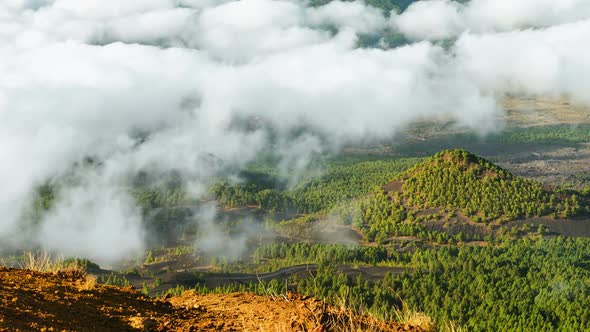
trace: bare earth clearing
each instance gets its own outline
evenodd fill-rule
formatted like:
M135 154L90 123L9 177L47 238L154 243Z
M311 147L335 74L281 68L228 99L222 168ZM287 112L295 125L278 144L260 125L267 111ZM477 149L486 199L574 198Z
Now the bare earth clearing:
M520 149L518 144L510 147L504 146L498 146L490 151L481 151L484 156L491 157L499 154L508 160L497 162L500 166L519 176L523 176L543 183L557 185L572 182L573 178L582 175L590 176L590 142L573 147L569 146L523 145L524 149ZM541 98L506 97L501 103L506 112L501 118L510 126L527 127L563 124L575 126L579 124L590 124L590 107L577 105L572 103L565 98ZM480 151L471 151L479 154Z
M502 119L507 121L514 125L523 126L534 126L558 124L581 123L590 123L590 111L589 107L573 104L566 98L555 98L533 97L529 98L521 97L506 97L500 104L506 112Z

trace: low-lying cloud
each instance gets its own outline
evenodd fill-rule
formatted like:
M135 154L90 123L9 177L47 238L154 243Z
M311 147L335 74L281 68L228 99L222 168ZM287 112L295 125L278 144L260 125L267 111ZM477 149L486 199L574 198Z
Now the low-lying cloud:
M141 251L145 240L139 211L128 194L131 178L140 171L163 172L172 170L181 173L194 194L202 194L211 178L230 168L235 170L272 145L284 161L285 168L301 168L300 163L326 151L336 151L343 145L357 140L387 138L415 120L441 115L452 116L459 124L479 130L493 130L498 112L496 97L504 93L568 95L580 102L588 102L589 50L583 46L590 30L587 1L569 1L569 7L554 1L535 2L536 7L517 6L518 11L507 17L499 1L475 1L463 6L444 1L421 1L388 21L380 11L361 2L335 2L319 7L308 7L304 1L277 0L208 1L204 0L160 0L138 1L12 0L0 3L0 177L2 184L0 191L0 242L9 249L28 244L73 255L110 260ZM57 205L35 227L22 222L36 187L52 179L68 177L77 179L61 186ZM358 48L358 35L378 34L392 26L418 42L396 49ZM247 130L235 126L236 119L252 120L261 125ZM453 37L458 37L453 45L444 47L428 41ZM293 140L291 133L302 126L310 130ZM79 166L88 158L98 161L90 167ZM209 160L208 155L223 161L223 166ZM480 12L487 13L485 19L477 18Z
M416 40L438 40L456 37L467 31L474 33L491 33L538 28L544 28L562 24L588 20L590 16L590 3L585 0L554 1L550 0L521 0L517 1L505 0L471 0L464 4L450 0L425 0L415 2L399 15L395 14L391 16L391 24L407 36Z

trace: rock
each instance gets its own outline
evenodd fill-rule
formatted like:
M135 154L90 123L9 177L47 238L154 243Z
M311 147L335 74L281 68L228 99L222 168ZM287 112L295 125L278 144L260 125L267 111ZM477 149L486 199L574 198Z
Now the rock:
M146 332L153 331L157 326L157 322L154 320L148 318L140 317L131 317L129 320L132 328L138 329L142 330Z
M204 312L206 311L205 307L201 306L203 305L195 304L193 307L193 309L198 310L196 311Z

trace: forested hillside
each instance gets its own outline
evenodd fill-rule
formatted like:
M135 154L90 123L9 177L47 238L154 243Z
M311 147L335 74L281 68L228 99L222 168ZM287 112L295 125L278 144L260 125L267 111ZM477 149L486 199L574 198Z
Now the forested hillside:
M299 213L311 213L331 208L338 204L367 194L418 162L419 158L408 158L390 159L386 160L372 160L332 161L328 163L324 173L319 177L297 183L291 188L283 186L284 180L271 173L253 172L241 173L245 183L231 184L226 181L222 181L213 186L212 191L219 203L232 207L243 205L256 205L265 210L278 211L289 211Z
M391 192L394 197L394 202L397 201L415 209L442 208L449 209L459 209L469 218L478 222L506 221L535 216L552 215L556 217L566 218L575 216L582 212L579 197L575 194L557 193L545 188L540 184L520 177L516 177L495 165L464 150L447 150L437 154L422 164L417 166L400 176L398 180L403 182L401 190L398 194Z
M572 191L560 191L514 175L488 161L463 150L457 149L443 151L399 175L392 181L370 195L348 204L342 204L333 212L343 224L353 224L365 235L367 240L383 243L391 236L416 236L420 238L441 243L451 243L468 239L481 240L506 222L533 217L549 216L554 219L575 217L588 212L587 202L579 193ZM484 224L484 226L470 226L471 231L448 231L453 224L469 224ZM483 232L482 228L491 230Z
M285 260L285 265L296 262L324 263L311 278L290 280L300 292L335 300L345 298L350 305L363 308L377 316L387 318L395 317L395 311L405 305L423 312L436 319L438 331L454 331L452 322L470 331L584 331L590 329L590 271L590 243L588 239L558 238L544 240L538 235L514 241L506 238L489 246L454 246L423 250L416 250L405 253L395 252L387 254L383 248L361 249L331 246L283 245L262 248L257 251L257 257L272 260ZM384 266L403 266L407 272L399 274L387 274L382 280L370 281L360 276L352 277L337 271L336 264L353 261L358 265L362 262ZM280 292L285 286L275 282L261 285L253 284L237 288L259 291L270 288ZM335 255L335 260L327 260L328 255Z

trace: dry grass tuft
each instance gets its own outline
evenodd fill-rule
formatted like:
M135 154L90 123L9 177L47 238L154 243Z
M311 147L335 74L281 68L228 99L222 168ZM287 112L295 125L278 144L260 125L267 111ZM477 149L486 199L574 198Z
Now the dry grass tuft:
M311 313L314 317L316 327L311 331L316 332L339 331L362 332L375 332L392 331L397 323L388 322L378 319L367 313L362 313L361 308L355 308L351 307L347 300L348 296L346 294L336 298L337 306L329 306L324 303L320 306L310 310Z
M394 311L395 320L399 323L409 325L416 326L426 331L436 331L436 325L434 320L429 316L421 312L415 311L411 309L407 306L405 302L401 302L403 303L403 307Z
M87 273L83 280L80 284L78 288L81 291L89 291L95 288L96 284L97 284L97 280L96 276Z
M44 251L42 252L34 252L28 251L23 253L23 259L20 265L21 268L35 271L44 272L55 272L58 270L56 261L51 255Z
M36 251L38 252L25 251L20 266L21 268L40 272L53 273L63 272L68 275L74 276L77 274L81 276L85 276L85 269L81 266L79 264L77 260L71 260L67 261L62 257L55 257L45 251Z
M29 251L24 253L20 266L21 268L46 273L53 273L63 278L71 279L76 282L77 288L81 291L86 291L94 289L97 283L97 278L93 275L87 273L84 267L80 265L79 260L66 260L60 257L55 257L44 251L33 252Z

